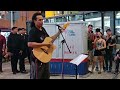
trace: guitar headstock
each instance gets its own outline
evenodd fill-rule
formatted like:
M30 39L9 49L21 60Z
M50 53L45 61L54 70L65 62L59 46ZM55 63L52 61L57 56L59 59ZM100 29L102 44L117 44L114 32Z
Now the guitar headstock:
M68 27L70 23L68 22L64 24L63 27L64 30Z

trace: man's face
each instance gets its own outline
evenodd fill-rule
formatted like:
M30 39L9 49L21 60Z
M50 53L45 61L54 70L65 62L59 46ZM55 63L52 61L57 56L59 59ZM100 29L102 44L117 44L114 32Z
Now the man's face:
M23 34L23 30L21 30L17 32L20 34Z
M23 34L26 34L27 32L25 28L23 31Z
M89 32L92 31L93 27L89 26L88 29Z
M113 33L111 31L107 31L107 34L110 35Z
M26 29L22 29L22 34L26 34Z
M16 28L11 32L16 33L18 32L18 28Z
M38 15L36 18L36 20L34 20L35 25L38 27L42 27L43 23L43 19L42 15Z

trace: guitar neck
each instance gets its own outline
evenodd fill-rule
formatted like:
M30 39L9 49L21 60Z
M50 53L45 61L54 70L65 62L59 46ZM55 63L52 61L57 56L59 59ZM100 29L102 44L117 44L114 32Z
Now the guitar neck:
M57 34L50 38L52 38L52 42L51 40L52 44L57 38L60 34L59 32L58 34Z
M60 29L59 32L50 38L54 39L51 41L53 43L62 32L61 31ZM68 21L67 23L62 26L64 27L61 27L64 31L69 25Z

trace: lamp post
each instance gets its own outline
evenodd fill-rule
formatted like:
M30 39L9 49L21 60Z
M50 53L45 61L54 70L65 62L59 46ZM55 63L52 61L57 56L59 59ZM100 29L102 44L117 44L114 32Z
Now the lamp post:
M10 16L11 24L11 29L13 26L13 11L10 11L10 14L11 18Z

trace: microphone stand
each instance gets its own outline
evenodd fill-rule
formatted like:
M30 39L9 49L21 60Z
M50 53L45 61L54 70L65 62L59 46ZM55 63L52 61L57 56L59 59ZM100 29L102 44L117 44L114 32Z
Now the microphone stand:
M58 26L58 28L63 39L61 42L62 44L62 74L61 72L62 76L62 79L64 79L64 42L66 44L67 48L71 54L70 48L69 50L68 44L67 44L65 39L61 31L62 27Z

